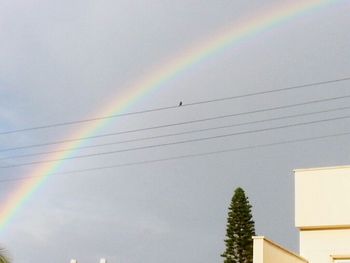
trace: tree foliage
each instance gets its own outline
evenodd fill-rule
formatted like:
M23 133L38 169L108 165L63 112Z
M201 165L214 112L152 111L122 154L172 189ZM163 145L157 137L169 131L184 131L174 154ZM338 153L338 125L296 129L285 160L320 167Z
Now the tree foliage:
M230 204L229 209L227 221L226 239L225 240L226 248L225 252L221 255L224 259L224 263L253 263L253 242L252 238L255 234L255 229L254 222L252 216L251 210L252 206L250 204L247 196L242 188L237 188L235 191Z

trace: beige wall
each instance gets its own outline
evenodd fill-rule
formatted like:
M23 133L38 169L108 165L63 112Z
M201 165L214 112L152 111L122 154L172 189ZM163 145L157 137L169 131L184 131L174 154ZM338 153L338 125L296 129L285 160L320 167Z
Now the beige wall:
M336 257L340 258L345 255L350 255L350 229L334 229L330 230L320 230L300 231L300 255L308 258L311 263L329 263L333 262L332 257Z
M350 226L350 200L349 196L350 190L350 166L342 166L338 167L334 167L310 169L299 170L295 170L295 223L297 228L308 228L331 227Z
M350 166L332 167L295 170L295 225L300 229L300 253L301 257L262 237L254 237L254 263L305 263L307 259L311 263L333 263L335 259L350 259Z
M300 255L306 258L312 263L332 263L335 256L339 258L350 254L350 200L349 196L350 190L350 166L341 166L337 167L331 167L311 169L295 170L295 224L300 230Z
M306 260L271 241L262 236L253 237L254 242L253 259L253 263L304 263L308 262Z

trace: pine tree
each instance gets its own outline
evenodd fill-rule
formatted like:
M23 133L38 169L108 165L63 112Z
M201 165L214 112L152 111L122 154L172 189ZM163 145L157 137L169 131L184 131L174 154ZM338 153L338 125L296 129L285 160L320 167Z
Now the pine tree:
M227 229L225 242L226 244L226 248L225 252L221 255L224 259L224 263L253 263L253 241L251 237L255 235L255 229L251 211L251 206L248 199L245 194L244 190L241 188L237 188L235 191L230 204L227 221Z

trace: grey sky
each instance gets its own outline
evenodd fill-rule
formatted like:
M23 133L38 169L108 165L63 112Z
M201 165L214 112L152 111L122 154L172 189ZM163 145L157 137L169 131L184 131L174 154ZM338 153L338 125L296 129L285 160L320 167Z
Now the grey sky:
M252 204L257 233L268 237L293 250L298 248L297 232L294 228L294 202L292 169L297 168L349 164L350 154L348 136L324 140L286 145L179 160L70 175L52 176L28 200L0 235L0 241L8 250L16 263L69 262L70 258L76 258L82 263L92 263L105 256L110 263L163 262L222 262L219 256L223 250L227 210L234 188L241 186L246 190ZM118 0L82 1L2 0L0 4L0 131L17 129L90 117L105 105L125 92L127 87L182 51L213 36L228 25L275 7L283 1L259 1L227 0L129 1ZM132 111L175 105L181 100L186 103L285 87L312 82L341 78L350 76L349 43L350 7L348 1L335 1L333 5L306 13L243 42L239 47L229 48L184 72L128 109ZM68 161L61 165L58 171L65 171L218 150L349 131L350 125L348 119L319 124L181 145ZM116 119L99 132L104 133L196 119L349 94L349 81L340 83L219 103L215 103ZM348 105L348 99L235 118L94 140L85 144L105 143L161 134L320 110ZM74 154L85 154L270 127L293 123L349 115L349 110L321 115L155 140L79 151ZM77 125L58 128L0 136L0 147L5 148L64 139L85 125ZM0 170L0 178L27 176L36 166L27 166L22 168ZM0 183L0 197L3 203L8 194L15 190L20 182ZM36 157L16 160L0 160L0 165L41 160L45 157ZM52 147L13 152L17 154L56 149ZM11 153L1 153L1 158Z

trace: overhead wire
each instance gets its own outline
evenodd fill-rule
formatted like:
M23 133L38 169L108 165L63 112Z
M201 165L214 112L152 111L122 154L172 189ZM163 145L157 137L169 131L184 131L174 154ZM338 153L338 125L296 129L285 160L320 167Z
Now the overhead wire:
M12 130L2 131L1 130L0 135L4 135L22 132L26 132L31 131L71 125L84 123L103 120L104 119L108 119L141 114L166 110L178 108L180 107L177 104L176 106L171 106L161 107L132 112L122 113L104 116L92 118L83 119L72 121L61 122L44 125L36 126L25 128ZM242 98L274 93L293 90L310 87L324 85L329 84L346 81L350 80L350 77L343 77L345 78L340 78L329 80L304 84L282 88L263 91L259 92L255 92L239 95L231 96L215 99L194 102L188 103L184 103L181 107L185 107L216 102L223 101L232 100Z
M231 124L199 129L194 129L182 132L171 133L153 136L144 137L124 140L106 143L90 145L81 146L73 148L60 149L56 150L40 152L25 154L13 155L11 156L1 157L0 160L5 160L23 158L52 154L53 153L65 152L75 150L89 149L94 148L115 145L123 144L133 142L138 142L148 140L170 137L181 135L191 134L196 133L221 129L236 127L247 125L269 122L270 121L283 120L292 118L309 116L324 113L328 113L333 112L350 109L350 106L346 107L341 107L323 110L296 114L265 119L261 120L251 121Z
M189 143L204 141L229 137L248 134L263 132L268 131L288 128L293 127L309 125L338 120L349 119L350 115L339 117L319 120L307 122L302 122L291 124L267 128L253 130L233 133L225 134L185 140L166 143L149 145L145 146L124 149L118 150L95 153L67 157L56 159L36 161L23 163L12 164L8 165L0 166L0 169L21 167L31 165L61 161L86 158L113 154L132 151L149 149L168 146Z
M128 130L110 133L101 134L90 136L62 140L50 142L34 144L22 146L0 149L0 152L5 152L33 148L41 147L45 146L61 144L70 142L87 140L118 135L131 133L150 130L171 127L181 125L190 124L208 121L219 119L228 118L246 115L271 111L284 109L291 108L313 104L338 100L350 98L350 95L344 95L340 96L309 101L272 107L249 111L231 114L217 116L206 118L175 123L160 125L153 126L142 128Z
M163 158L132 162L106 166L102 166L82 169L79 169L68 171L49 173L50 176L74 174L90 172L109 169L125 167L142 165L155 163L176 160L193 158L221 154L225 153L242 151L247 150L257 149L282 145L297 143L302 142L313 141L350 135L350 132L342 132L344 133L339 133L320 136L289 140L281 141L272 143L252 145L215 151L211 151L207 152L197 153L182 155L171 157ZM23 180L31 180L29 179L44 177L40 175L35 175L31 176L27 176L21 177L0 179L0 183L4 183L9 182Z

